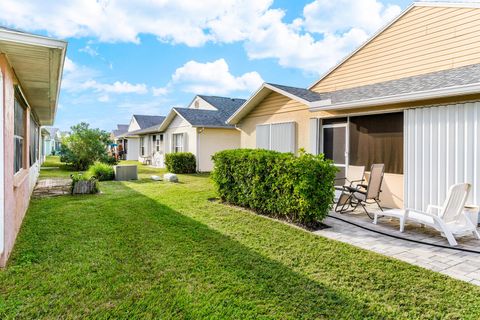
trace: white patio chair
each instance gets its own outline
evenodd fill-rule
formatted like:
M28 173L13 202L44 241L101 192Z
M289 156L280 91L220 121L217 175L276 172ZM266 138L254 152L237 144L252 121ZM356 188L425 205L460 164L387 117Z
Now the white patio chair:
M411 209L399 210L390 210L380 213L376 211L373 223L377 225L378 215L395 217L400 219L400 232L404 231L405 222L409 220L432 227L441 232L442 236L446 237L451 246L456 246L457 242L454 235L460 236L472 233L478 239L480 239L480 235L477 230L476 226L464 212L464 208L471 186L469 183L462 183L456 184L450 187L446 200L442 206L428 205L426 212Z

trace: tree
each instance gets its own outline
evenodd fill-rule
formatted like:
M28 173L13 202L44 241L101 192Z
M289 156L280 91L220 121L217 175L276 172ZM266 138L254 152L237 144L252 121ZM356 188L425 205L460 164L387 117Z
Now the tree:
M61 157L61 161L71 165L76 170L84 171L85 170L96 161L107 162L109 158L108 151L108 146L111 142L109 135L106 131L98 129L93 129L89 128L89 124L83 122L71 127L71 133L69 136L62 139L62 145L60 151Z

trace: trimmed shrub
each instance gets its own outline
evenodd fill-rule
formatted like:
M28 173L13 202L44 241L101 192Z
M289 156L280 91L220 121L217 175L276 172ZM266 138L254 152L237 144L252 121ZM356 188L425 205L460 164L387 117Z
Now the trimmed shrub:
M108 164L100 162L95 162L94 164L90 166L87 172L87 176L94 177L101 181L113 180L114 178L114 170L112 166Z
M176 153L169 153L165 155L165 164L168 171L174 173L180 174L185 173L196 173L196 160L195 156L191 153L187 152L178 152Z
M323 220L327 215L334 198L334 181L337 169L330 160L325 160L323 154L316 156L302 152L299 156L287 153L256 149L238 149L218 152L212 158L214 162L214 169L212 177L218 193L222 201L252 209L262 214L283 218L307 226L311 226Z

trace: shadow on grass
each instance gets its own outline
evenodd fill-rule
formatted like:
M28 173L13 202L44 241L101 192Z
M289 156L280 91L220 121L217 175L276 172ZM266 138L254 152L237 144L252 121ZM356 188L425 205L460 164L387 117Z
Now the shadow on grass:
M284 266L253 251L240 243L119 183L110 185L108 199L93 196L53 198L33 201L7 270L1 274L2 317L105 317L230 318L349 318L380 318L363 301L349 297L330 287L326 287Z

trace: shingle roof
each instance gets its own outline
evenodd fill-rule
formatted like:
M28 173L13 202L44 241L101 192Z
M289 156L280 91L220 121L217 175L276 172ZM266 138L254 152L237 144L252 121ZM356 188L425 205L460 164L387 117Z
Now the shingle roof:
M412 93L472 84L476 83L480 83L480 64L475 64L467 66L419 75L368 85L330 92L322 94L322 96L331 99L332 104L343 103L352 101L356 101L374 98L385 97L408 93Z
M133 115L141 129L145 129L152 126L161 124L165 118L164 116L160 116L142 115Z
M212 110L197 109L185 108L173 108L177 113L193 126L217 127L226 128L232 128L232 126L226 124L226 121L231 114L224 112Z
M301 88L282 85L270 83L268 83L268 84L298 97L309 102L320 101L318 100L328 99L321 94L307 89Z
M114 137L117 137L127 132L128 130L129 125L121 124L117 124L117 129L114 129L112 132L112 133Z

